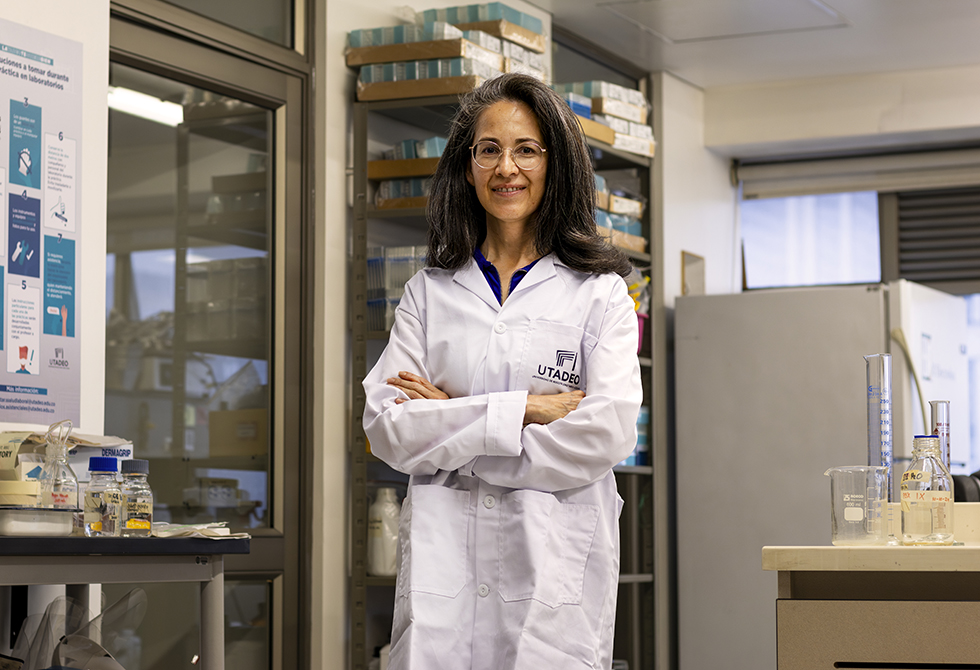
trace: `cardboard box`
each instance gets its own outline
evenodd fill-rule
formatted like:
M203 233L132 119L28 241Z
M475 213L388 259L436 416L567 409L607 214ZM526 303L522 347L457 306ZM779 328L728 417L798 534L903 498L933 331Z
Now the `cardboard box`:
M615 140L616 134L612 129L595 121L578 116L578 120L586 136L606 143L612 145Z
M349 48L346 53L346 62L348 66L358 66L367 64L433 60L463 57L483 62L500 71L503 66L503 58L501 54L493 52L465 39L459 39Z
M597 190L596 193L597 203L597 207L602 210L609 210L609 202L610 194L606 191Z
M616 195L610 195L609 197L607 210L612 213L627 215L638 219L642 218L644 206L641 201Z
M504 58L504 67L503 72L508 73L517 73L526 74L535 78L542 82L546 82L546 73L536 69L524 63L511 58Z
M121 446L103 447L76 446L68 452L68 462L75 474L79 482L88 482L91 478L89 470L89 459L94 456L99 457L111 457L117 459L117 472L121 470L121 461L133 459L133 448L132 444L119 445Z
M401 160L380 160L368 162L368 179L377 180L432 176L440 158L416 158Z
M643 237L632 235L613 229L599 226L598 230L601 236L607 238L610 242L614 246L639 252L645 252L647 247L647 240Z
M384 210L410 208L422 208L426 207L428 196L420 196L418 197L410 197L386 199L377 203L375 209L380 210Z
M239 410L211 411L208 418L209 452L210 457L233 456L263 456L269 454L268 409L245 409Z
M655 154L656 142L652 140L616 133L612 146L615 148L652 158Z
M357 82L357 100L362 101L370 101L452 95L461 95L477 87L485 81L483 77L476 75L469 75L460 77L444 77L428 79L367 83Z
M605 97L600 97L596 98L592 98L592 114L605 114L614 116L641 124L647 124L648 109L645 107L631 104L623 101Z
M494 36L511 41L538 53L544 53L546 48L545 35L535 33L528 29L504 20L495 20L454 24L463 31L472 30L479 30Z

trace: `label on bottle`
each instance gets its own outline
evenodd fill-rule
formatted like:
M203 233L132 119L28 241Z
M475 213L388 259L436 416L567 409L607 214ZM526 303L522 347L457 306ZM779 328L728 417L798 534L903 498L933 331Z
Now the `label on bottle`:
M946 515L945 506L951 503L951 495L949 491L911 490L903 489L901 493L901 498L902 510L907 512L911 511L913 504L932 509L941 509L944 521L942 527L946 527L945 519Z
M85 495L84 520L86 527L93 531L106 532L112 534L118 533L118 523L122 500L121 491L87 491Z
M370 518L368 522L368 533L369 537L380 537L382 533L383 523L382 519L378 517Z
M130 500L127 504L127 516L132 517L149 516L152 511L151 503L145 501L135 500Z
M75 492L59 491L43 491L41 496L42 502L42 507L55 508L72 508L76 506L71 499Z
M903 489L907 482L920 481L924 480L929 476L923 471L910 469L903 473L901 482L902 481Z
M125 528L132 530L151 530L151 521L143 519L128 518L125 524Z

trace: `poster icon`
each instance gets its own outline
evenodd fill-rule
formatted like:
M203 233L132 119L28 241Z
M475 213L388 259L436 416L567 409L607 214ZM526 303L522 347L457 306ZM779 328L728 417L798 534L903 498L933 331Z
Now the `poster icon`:
M29 346L19 346L19 355L20 367L15 372L19 374L31 374L27 367L33 357L33 351L29 351Z
M26 176L32 174L32 165L29 148L22 148L19 153L19 165L18 170L21 174Z
M40 106L28 103L24 100L11 99L9 121L9 166L11 183L37 189L41 189L41 156L42 140L41 136L42 124L42 110Z

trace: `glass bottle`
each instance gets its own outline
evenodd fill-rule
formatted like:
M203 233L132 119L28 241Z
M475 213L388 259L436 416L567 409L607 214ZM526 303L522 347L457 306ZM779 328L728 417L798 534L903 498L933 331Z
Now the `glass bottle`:
M121 525L121 535L132 537L149 537L152 531L153 495L151 488L147 480L149 463L145 460L140 459L124 460L121 465L123 482L121 487L123 498L123 513Z
M114 537L120 534L120 520L122 504L122 491L116 479L117 463L114 457L100 457L92 456L89 462L91 477L84 499L84 532L86 537Z
M49 508L78 509L78 480L68 461L68 438L72 429L71 420L64 420L51 425L45 436L46 446L44 463L38 478L38 490L40 497L40 507Z
M901 480L902 540L904 545L949 545L953 543L953 511L952 478L941 457L939 437L934 436L916 436L913 441L912 461Z

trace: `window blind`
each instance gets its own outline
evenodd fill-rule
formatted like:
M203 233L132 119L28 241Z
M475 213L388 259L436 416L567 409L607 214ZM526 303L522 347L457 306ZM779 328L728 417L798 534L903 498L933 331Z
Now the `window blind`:
M841 192L874 191L882 192L927 189L944 189L968 186L980 186L980 148L797 161L741 163L737 161L733 167L734 178L741 184L743 199L766 198Z
M956 293L979 290L980 284L980 187L972 188L897 192L897 243L899 276L914 281L932 284L961 284L962 288L946 287ZM976 282L971 291L965 284Z

